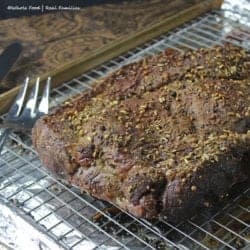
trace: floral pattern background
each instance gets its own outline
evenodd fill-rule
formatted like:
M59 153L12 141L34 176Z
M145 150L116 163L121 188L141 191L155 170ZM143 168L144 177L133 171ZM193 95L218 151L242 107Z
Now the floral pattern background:
M149 0L145 1L128 1L121 4L109 4L85 7L78 11L59 12L30 17L14 18L0 21L0 52L9 44L14 41L20 41L25 48L18 62L5 80L4 79L5 90L21 83L25 76L35 77L49 71L56 69L69 62L73 61L82 56L86 56L100 48L109 45L117 40L137 32L149 26L190 6L195 3L201 1L195 0Z

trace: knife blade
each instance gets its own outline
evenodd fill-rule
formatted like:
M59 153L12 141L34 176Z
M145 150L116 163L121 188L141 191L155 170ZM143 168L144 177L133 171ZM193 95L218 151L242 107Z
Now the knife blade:
M15 42L11 44L10 44L2 53L0 56L0 87L2 82L2 81L9 72L19 57L22 51L22 46L19 42Z

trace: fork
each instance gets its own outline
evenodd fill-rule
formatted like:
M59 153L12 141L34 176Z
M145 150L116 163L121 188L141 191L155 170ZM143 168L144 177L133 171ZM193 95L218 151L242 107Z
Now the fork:
M28 130L32 128L36 120L43 115L48 113L49 109L49 98L51 81L51 77L48 77L47 82L44 88L40 103L38 104L38 97L40 78L37 78L34 86L32 90L24 107L25 97L26 97L29 83L29 78L27 77L24 82L14 102L5 117L3 123L3 127L2 133L0 136L0 155L6 140L8 137L12 129L23 130Z

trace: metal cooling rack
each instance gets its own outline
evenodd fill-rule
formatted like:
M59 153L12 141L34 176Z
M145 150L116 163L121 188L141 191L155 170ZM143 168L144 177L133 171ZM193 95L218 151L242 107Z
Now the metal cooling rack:
M0 160L0 200L42 233L55 241L61 248L70 249L185 249L250 249L250 189L246 184L240 187L242 192L239 196L232 195L229 201L222 207L213 209L200 214L185 222L175 225L171 224L166 221L154 221L140 220L125 212L106 209L112 205L100 201L86 194L81 194L75 189L57 181L42 166L35 151L32 147L30 134L12 134L10 140L6 146ZM250 46L250 9L240 8L241 14L239 19L238 8L233 11L222 10L209 13L177 29L147 43L89 72L63 84L52 92L52 106L56 106L66 99L90 88L92 82L127 63L137 60L145 56L158 53L169 47L182 51L188 49L196 49L200 47L209 47L213 45L228 42L241 46L249 50ZM48 245L44 247L39 245L40 249L49 249ZM4 231L0 224L0 233Z

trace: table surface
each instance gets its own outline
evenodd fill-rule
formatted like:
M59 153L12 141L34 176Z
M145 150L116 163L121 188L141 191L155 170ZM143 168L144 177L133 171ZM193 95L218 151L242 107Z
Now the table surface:
M118 40L134 34L190 6L201 1L195 0L149 0L145 1L125 1L121 4L106 4L86 7L78 11L56 12L37 16L7 19L0 21L0 52L8 45L12 42L17 40L21 42L23 46L23 52L20 58L12 70L4 81L5 87L2 91L10 88L23 82L25 76L36 77L55 70L70 62L74 61L81 57L86 57L101 48L108 46Z

